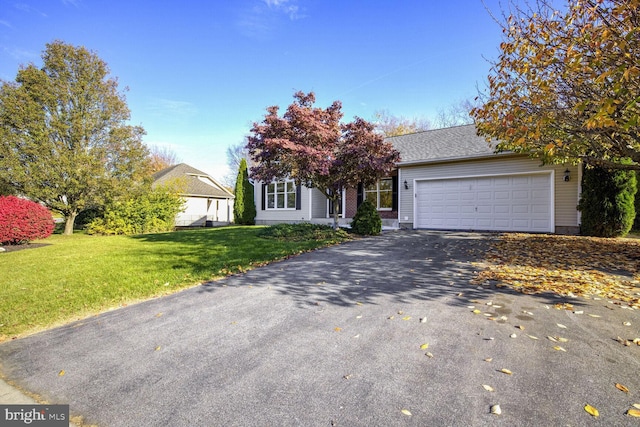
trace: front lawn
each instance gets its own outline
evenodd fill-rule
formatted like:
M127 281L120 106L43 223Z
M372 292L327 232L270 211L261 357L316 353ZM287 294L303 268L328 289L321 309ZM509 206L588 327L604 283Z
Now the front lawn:
M260 237L263 227L226 227L213 229L201 229L135 236L115 236L103 237L78 234L71 236L55 235L40 242L46 246L0 253L0 275L2 282L0 289L0 342L21 334L26 334L140 300L166 294L233 273L245 271L259 265L305 251L339 242L346 238L344 234L327 233L315 239L279 239Z

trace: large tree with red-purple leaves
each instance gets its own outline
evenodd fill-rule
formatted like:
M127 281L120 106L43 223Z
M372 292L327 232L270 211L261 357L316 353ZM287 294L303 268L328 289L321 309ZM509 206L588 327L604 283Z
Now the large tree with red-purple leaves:
M319 189L336 206L339 202L343 189L355 187L360 183L366 186L374 183L379 179L390 174L399 158L399 153L374 130L374 125L358 117L348 123L342 123L341 101L335 101L328 107L323 109L314 106L316 100L313 92L308 93L298 92L294 94L294 101L282 116L279 116L279 106L268 107L263 122L253 124L247 144L247 148L254 165L251 169L252 178L265 182L276 180L291 179L298 185ZM338 211L334 210L334 228L338 227Z

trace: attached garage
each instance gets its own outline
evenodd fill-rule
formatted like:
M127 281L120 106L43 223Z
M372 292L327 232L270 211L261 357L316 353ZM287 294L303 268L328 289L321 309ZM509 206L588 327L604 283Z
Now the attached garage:
M440 179L415 180L415 228L466 230L544 232L554 232L552 174L550 170L542 173L538 173Z
M401 228L414 229L460 230L578 234L580 224L580 215L576 208L580 194L581 167L572 164L543 165L540 160L532 159L526 155L508 152L496 152L496 140L489 143L482 137L478 137L474 124L433 130L387 138L399 152L401 158L398 164L398 221Z

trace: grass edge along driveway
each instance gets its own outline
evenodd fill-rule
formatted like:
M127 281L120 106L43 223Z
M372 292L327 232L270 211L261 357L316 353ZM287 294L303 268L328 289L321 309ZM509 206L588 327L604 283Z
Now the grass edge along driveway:
M42 247L0 253L0 275L3 279L0 288L0 342L15 338L142 300L160 296L258 266L296 254L343 241L347 236L343 233L308 231L297 239L277 239L261 237L265 227L236 227L185 230L173 232L133 236L92 236L81 234L70 236L55 235L38 243L45 243Z

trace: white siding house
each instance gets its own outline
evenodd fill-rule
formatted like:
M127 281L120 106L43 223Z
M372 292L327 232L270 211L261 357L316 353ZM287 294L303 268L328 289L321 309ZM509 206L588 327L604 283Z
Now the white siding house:
M572 165L541 165L541 161L512 153L495 153L495 146L477 135L474 124L427 131L387 138L400 153L400 161L394 174L380 181L392 182L392 201L385 208L378 206L384 224L391 227L453 230L512 231L575 234L579 233L580 217L577 208L580 193L581 167ZM264 184L257 183L254 187L257 213L256 224L270 224L280 222L325 222L330 215L330 209L325 196L317 190L303 187L298 193L297 206L276 203L278 195L270 201ZM345 189L343 194L341 223L349 223L363 197L363 192L360 185L358 189Z
M181 188L181 194L185 202L184 209L176 218L176 226L206 226L223 225L233 222L233 211L234 195L209 175L186 164L182 163L170 167L154 174L154 185L176 184Z

